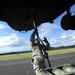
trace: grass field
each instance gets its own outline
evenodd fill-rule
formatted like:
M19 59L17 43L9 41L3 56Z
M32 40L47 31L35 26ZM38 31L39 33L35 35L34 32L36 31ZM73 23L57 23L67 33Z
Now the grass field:
M29 53L23 53L15 54L3 55L0 56L0 61L3 60L7 60L18 59L27 58L31 58L32 56L31 52L27 52ZM68 48L70 49L65 49L55 50L51 51L53 50L49 51L47 51L49 55L49 56L54 55L67 53L75 52L75 48Z

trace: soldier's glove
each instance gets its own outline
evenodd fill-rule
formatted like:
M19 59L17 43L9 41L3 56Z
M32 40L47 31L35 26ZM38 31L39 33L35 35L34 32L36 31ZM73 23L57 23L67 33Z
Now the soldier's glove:
M45 36L43 41L45 42L48 42Z
M34 33L38 33L38 29L36 27L34 30Z
M39 29L35 28L34 33L38 36L36 37L40 36L38 34L38 30Z

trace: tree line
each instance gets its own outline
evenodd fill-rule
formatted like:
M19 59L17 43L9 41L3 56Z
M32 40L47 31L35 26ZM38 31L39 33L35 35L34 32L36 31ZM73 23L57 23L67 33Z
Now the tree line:
M75 45L71 45L69 46L65 46L53 47L49 47L51 48L46 51L52 50L65 49L71 48L75 48ZM14 54L27 53L32 51L30 50L26 51L16 52L5 53L1 54L0 55L3 55Z
M63 46L55 47L51 47L50 50L54 50L63 49L74 48L75 48L75 45L72 45L68 46Z

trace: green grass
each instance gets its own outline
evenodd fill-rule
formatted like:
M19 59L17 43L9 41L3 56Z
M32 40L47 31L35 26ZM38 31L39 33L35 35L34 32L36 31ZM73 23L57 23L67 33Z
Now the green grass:
M32 56L31 52L27 52L27 53L14 54L5 55L1 55L0 57L0 61L3 60L7 60L18 59L27 58L31 58ZM70 49L65 49L55 50L51 51L53 50L49 51L47 51L49 55L49 56L54 55L67 53L75 52L75 48L68 48Z
M31 58L31 52L29 53L23 53L15 54L3 55L0 56L0 60L9 60L16 59L27 58Z
M62 49L58 50L48 51L49 56L50 55L54 55L67 53L75 52L75 48L71 48L67 49Z

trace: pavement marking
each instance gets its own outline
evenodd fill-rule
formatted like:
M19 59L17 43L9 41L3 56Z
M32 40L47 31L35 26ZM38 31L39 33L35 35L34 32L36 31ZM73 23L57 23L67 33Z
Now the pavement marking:
M21 64L25 64L30 62L17 62L19 63L15 63L5 64L0 65L1 66L6 66L15 65L18 64L16 65Z

